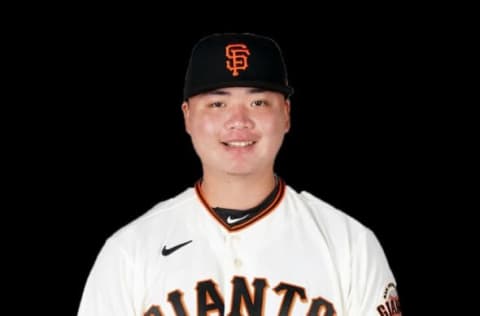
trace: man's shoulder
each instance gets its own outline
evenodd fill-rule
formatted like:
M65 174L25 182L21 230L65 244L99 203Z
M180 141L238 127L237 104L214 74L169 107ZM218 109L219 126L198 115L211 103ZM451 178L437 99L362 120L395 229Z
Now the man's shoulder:
M140 220L145 219L150 217L155 216L174 211L178 208L183 208L184 204L191 202L195 199L196 195L195 190L191 187L186 189L182 192L168 199L161 201L156 204L149 210L137 219Z
M143 214L117 230L112 236L112 238L121 238L121 236L136 234L142 234L151 230L160 230L164 227L167 227L176 217L181 216L192 209L189 205L191 203L196 203L196 195L193 188L187 188L186 190L168 199L160 201Z
M291 194L294 198L294 202L298 207L299 210L298 215L308 217L317 222L319 225L336 229L333 230L351 229L359 231L363 231L367 229L364 225L345 211L340 209L321 198L305 190L298 192L289 187L290 196Z

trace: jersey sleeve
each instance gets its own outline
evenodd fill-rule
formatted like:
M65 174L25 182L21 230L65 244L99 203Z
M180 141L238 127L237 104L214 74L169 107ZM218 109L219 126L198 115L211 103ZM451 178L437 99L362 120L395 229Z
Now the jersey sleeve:
M388 263L385 253L373 232L367 229L356 241L353 251L352 265L351 269L352 273L350 293L350 311L349 315L380 316L401 316L401 312L398 294L397 293L395 279Z
M107 315L126 316L135 316L134 301L132 294L133 267L125 251L113 240L109 238L100 251L90 272L83 292L78 312L78 316L103 316Z

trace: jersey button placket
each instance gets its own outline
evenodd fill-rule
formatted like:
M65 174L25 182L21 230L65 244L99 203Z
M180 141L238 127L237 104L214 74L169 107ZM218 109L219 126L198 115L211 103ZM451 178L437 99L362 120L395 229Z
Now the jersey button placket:
M237 258L234 259L234 265L236 269L240 269L242 266L243 265L241 259L237 257Z
M234 271L237 272L242 269L243 263L239 254L239 248L240 236L234 234L229 236L229 245L231 250L232 256L232 260Z

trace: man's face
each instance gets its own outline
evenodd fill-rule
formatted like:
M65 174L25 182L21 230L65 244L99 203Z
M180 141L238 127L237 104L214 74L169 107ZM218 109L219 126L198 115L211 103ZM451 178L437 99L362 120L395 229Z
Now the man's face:
M283 141L285 133L290 129L290 103L280 93L252 88L234 87L236 88L224 88L197 95L182 104L182 108L184 115L186 130L191 137L193 145L202 163L204 174L215 175L227 174L242 175L259 174L273 171L274 161Z

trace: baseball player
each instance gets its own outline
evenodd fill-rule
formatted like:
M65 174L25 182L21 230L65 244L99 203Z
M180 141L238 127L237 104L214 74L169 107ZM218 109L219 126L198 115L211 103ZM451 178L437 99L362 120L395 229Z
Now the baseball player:
M288 85L286 69L280 48L272 39L249 33L233 34L213 34L200 40L193 48L186 75L182 108L185 126L202 165L202 178L177 196L162 202L112 235L104 244L88 277L79 308L78 316L238 315L399 316L401 312L395 280L381 246L372 231L346 214L307 192L297 192L274 172L274 161L290 125L290 96L294 90Z

